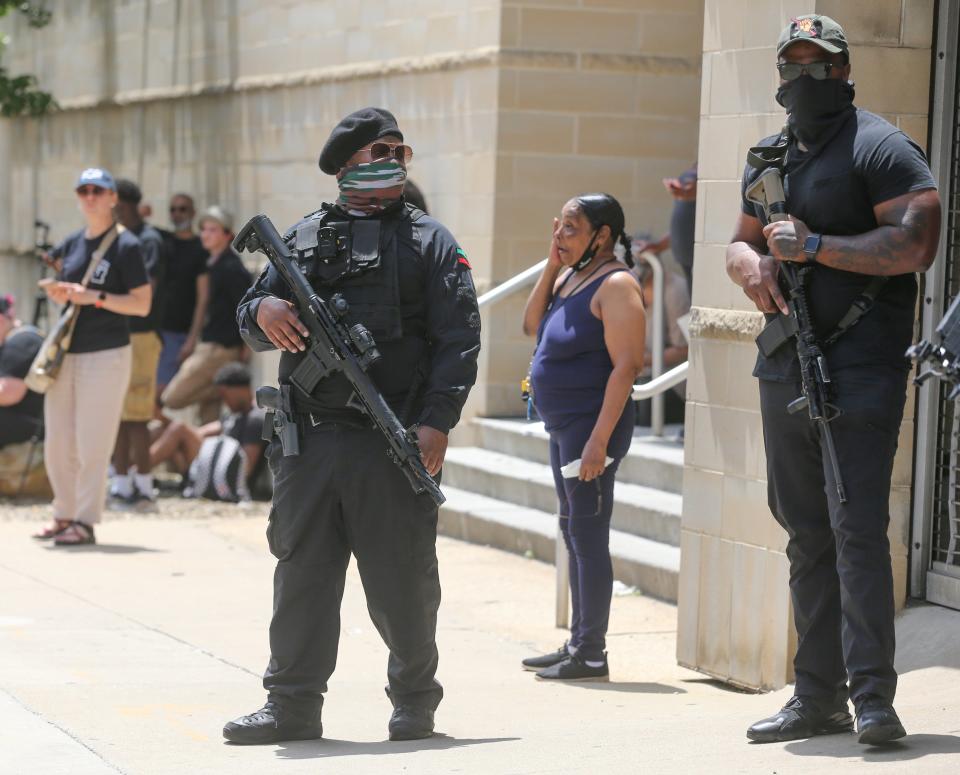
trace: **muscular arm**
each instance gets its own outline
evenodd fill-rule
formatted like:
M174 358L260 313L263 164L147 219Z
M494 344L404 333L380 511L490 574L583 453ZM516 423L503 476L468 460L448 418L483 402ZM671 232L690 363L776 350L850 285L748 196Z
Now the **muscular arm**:
M740 212L736 224L734 234L726 251L726 271L731 280L741 287L760 312L773 313L779 311L788 315L788 309L777 282L779 269L775 260L769 256L764 255L764 232L758 219Z
M824 235L816 259L818 263L837 269L869 275L888 276L927 271L935 256L940 232L941 204L937 190L928 189L909 193L875 205L874 212L878 227L861 235L847 236ZM792 217L791 220L770 224L763 229L772 253L779 260L804 261L803 244L812 231L801 221Z

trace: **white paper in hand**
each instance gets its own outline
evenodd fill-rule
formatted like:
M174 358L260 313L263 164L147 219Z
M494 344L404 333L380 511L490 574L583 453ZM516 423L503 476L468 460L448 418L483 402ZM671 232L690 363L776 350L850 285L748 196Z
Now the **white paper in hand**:
M575 478L579 476L581 464L581 459L576 459L561 467L561 473L564 478ZM614 459L610 457L606 457L604 467L605 469Z

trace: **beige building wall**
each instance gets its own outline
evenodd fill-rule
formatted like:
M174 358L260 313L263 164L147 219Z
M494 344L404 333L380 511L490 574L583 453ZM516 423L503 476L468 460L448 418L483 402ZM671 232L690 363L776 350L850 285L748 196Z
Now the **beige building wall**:
M14 256L30 248L34 217L52 221L56 239L80 226L71 192L78 170L97 163L140 182L160 226L166 225L166 200L175 191L193 192L200 206L219 201L242 220L262 211L284 226L336 196L334 181L317 170L316 157L332 126L347 112L372 103L391 108L416 152L410 173L425 194L432 213L451 229L470 257L479 290L485 290L544 257L548 248L551 220L569 196L589 190L608 190L624 203L629 228L665 232L671 203L659 180L685 170L697 152L702 0L476 0L78 0L55 5L52 26L33 32L13 14L2 23L14 40L5 60L12 72L31 71L56 94L63 110L43 120L0 120L0 284L26 294L37 275L29 258ZM518 382L526 371L533 345L519 332L520 297L486 313L480 378L468 412L519 414ZM273 367L269 360L261 365L265 379Z
M502 58L497 108L496 193L491 245L491 272L481 280L500 283L547 256L553 219L567 200L579 193L603 191L613 194L624 206L628 231L666 232L672 202L660 180L681 173L696 158L703 0L510 0L504 0L501 22ZM534 343L519 331L524 294L519 294L484 316L483 390L475 392L475 410L486 415L520 414L519 380L526 374Z
M857 104L884 116L926 146L934 1L930 0L813 0L794 2L754 2L750 0L707 0L705 14L694 303L687 411L679 616L678 658L681 663L743 686L775 689L791 679L795 635L789 601L786 535L773 519L766 504L766 474L756 381L751 376L756 350L753 339L762 326L762 317L726 275L724 255L739 207L739 185L747 147L781 128L785 116L776 102L775 42L790 17L812 12L828 14L842 24L851 43L852 76L857 85ZM890 534L898 607L906 600L913 433L913 395L910 391L894 470Z
M166 202L174 191L193 193L200 208L216 202L232 210L240 222L263 211L281 228L336 197L336 182L317 168L317 156L333 125L348 112L373 104L391 108L416 154L409 174L423 190L433 213L452 230L469 254L479 277L488 276L493 225L500 21L500 0L422 0L414 3L331 0L75 0L55 5L52 25L34 32L12 13L1 28L13 38L4 62L12 72L34 72L42 85L54 91L62 109L44 120L0 120L0 285L28 295L36 275L31 259L18 255L30 248L34 217L51 221L56 240L80 226L72 191L79 169L96 164L138 181L155 212L154 223L166 227ZM263 379L272 379L272 361L260 359Z

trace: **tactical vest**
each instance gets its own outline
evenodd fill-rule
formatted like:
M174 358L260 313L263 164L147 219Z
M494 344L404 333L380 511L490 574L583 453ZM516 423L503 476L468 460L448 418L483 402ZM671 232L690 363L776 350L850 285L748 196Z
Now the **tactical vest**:
M327 298L338 292L350 305L345 320L350 326L360 322L370 331L377 343L396 341L402 337L402 314L400 294L398 237L402 235L419 246L419 233L412 225L426 215L421 210L408 206L381 219L357 219L335 220L337 215L328 204L298 224L284 236L294 249L301 269L321 296Z

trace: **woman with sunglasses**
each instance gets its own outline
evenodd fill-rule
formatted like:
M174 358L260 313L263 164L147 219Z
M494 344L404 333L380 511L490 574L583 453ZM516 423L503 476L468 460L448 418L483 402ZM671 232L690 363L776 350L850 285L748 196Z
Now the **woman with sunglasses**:
M550 457L559 504L560 526L569 554L569 573L573 611L570 640L554 653L523 660L523 668L537 671L538 680L609 680L605 643L613 585L609 538L615 474L631 443L634 423L633 384L644 363L645 317L639 282L613 252L618 242L625 248L624 261L632 267L631 242L624 229L624 215L618 200L607 194L586 194L567 201L555 222L548 262L528 300L523 319L524 334L538 336L531 368L532 398L550 436Z
M75 305L80 308L67 355L58 376L45 396L45 462L53 493L53 523L34 537L53 540L58 547L95 543L94 525L100 521L104 503L108 465L131 372L131 352L127 316L147 316L153 295L137 238L117 225L114 214L117 197L115 181L107 170L93 168L82 171L75 187L79 207L86 227L68 236L51 254L62 266L56 279L41 281L44 290L55 303ZM100 260L88 273L96 253ZM103 252L99 248L107 240L110 246Z

